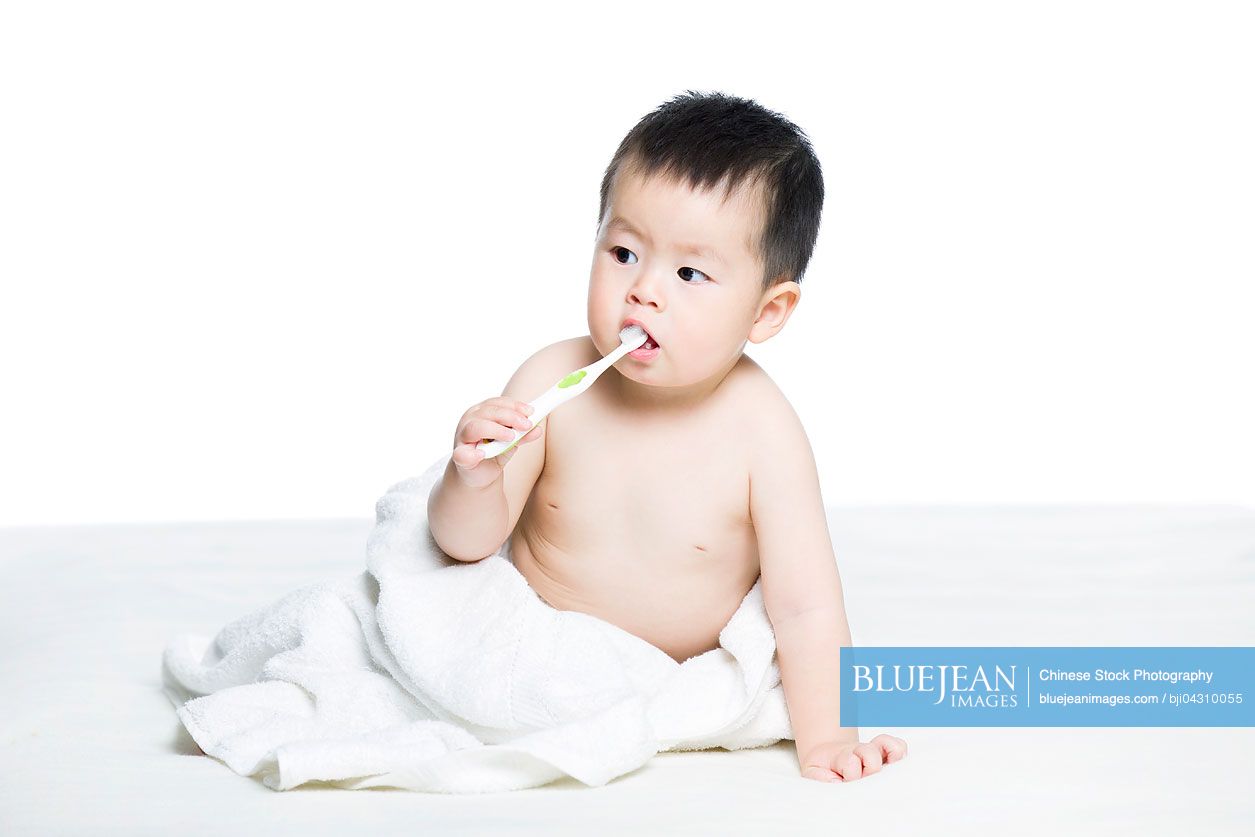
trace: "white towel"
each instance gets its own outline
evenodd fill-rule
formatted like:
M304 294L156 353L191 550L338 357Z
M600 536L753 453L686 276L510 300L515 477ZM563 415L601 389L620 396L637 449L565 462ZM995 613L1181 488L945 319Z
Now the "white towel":
M678 664L659 648L601 619L551 607L534 592L510 561L508 540L496 554L474 563L458 563L441 553L427 526L426 499L450 459L445 455L420 476L396 484L376 504L377 521L367 544L367 571L349 580L310 585L224 627L215 638L180 635L163 653L163 682L183 724L203 751L242 775L259 775L266 786L283 791L316 780L351 789L385 786L436 792L488 792L539 786L567 775L594 787L640 767L659 751L766 746L792 736L775 658L774 635L756 582L721 633L719 647Z

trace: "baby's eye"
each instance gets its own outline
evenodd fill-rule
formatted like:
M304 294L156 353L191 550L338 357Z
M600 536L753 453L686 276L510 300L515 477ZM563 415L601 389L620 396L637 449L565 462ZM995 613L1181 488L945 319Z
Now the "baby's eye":
M620 252L629 254L633 258L635 258L635 254L626 248L621 246L615 246L611 248L612 255L622 264L630 264L633 262L624 262L618 258Z
M703 277L703 281L699 282L685 282L691 284L702 284L709 280L708 276L700 271L690 267L681 267L678 272L681 276L681 278L684 278L684 271L690 271L693 273Z

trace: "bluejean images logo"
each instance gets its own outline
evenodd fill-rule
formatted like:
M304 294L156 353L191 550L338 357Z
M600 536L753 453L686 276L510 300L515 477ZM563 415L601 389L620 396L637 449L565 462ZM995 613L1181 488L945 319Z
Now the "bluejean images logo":
M982 664L972 667L965 665L891 665L891 672L886 672L886 666L881 664L873 666L855 664L853 668L854 678L853 692L875 691L880 692L918 692L935 696L934 706L948 700L951 707L996 708L1017 706L1016 685L1017 666L1013 663L1008 668L994 664L991 675Z
M841 649L840 717L842 726L1255 726L1255 647L849 647Z

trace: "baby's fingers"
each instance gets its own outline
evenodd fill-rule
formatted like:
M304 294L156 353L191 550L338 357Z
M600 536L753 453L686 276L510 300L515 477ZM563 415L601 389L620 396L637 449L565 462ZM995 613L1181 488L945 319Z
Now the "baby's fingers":
M805 768L802 772L802 777L823 782L841 782L841 777L832 770L822 766L813 765Z
M484 458L483 452L478 450L476 444L461 444L454 447L451 458L457 468L464 470L472 468L479 464Z
M865 776L871 775L879 771L883 765L882 752L879 745L870 743L862 743L855 747L855 752L862 761L862 775Z
M511 441L515 438L516 428L509 426L510 419L475 419L468 422L464 427L459 441L475 445L484 440L492 440ZM517 430L523 430L520 426Z
M853 752L846 752L837 758L833 764L833 769L841 776L842 780L847 782L856 780L862 777L863 773L863 766L861 758Z
M900 760L907 755L907 746L905 740L886 734L879 734L871 739L870 744L877 745L883 754L883 763L892 763Z

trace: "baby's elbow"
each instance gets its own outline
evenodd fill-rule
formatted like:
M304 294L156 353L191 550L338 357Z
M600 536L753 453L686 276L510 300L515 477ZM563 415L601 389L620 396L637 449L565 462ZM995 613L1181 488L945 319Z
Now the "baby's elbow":
M451 546L441 541L434 528L429 525L428 528L431 533L431 537L434 544L443 554L452 559L462 563L475 563L492 554L491 552L480 554L480 550L468 550Z

